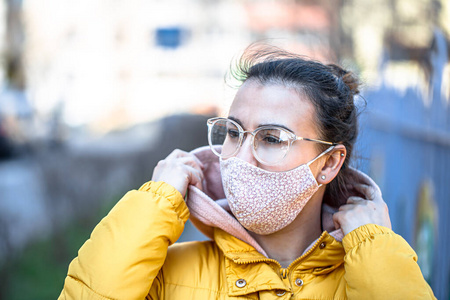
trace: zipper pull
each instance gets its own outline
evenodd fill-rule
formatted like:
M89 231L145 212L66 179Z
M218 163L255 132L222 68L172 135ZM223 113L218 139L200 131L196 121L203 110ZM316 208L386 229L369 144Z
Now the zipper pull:
M282 279L286 279L288 275L289 271L287 268L281 268L280 270L280 274L282 278Z

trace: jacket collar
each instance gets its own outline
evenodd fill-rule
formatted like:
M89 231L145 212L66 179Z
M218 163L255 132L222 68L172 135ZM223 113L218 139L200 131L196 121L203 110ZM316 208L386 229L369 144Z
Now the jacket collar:
M282 269L278 262L265 256L260 253L253 247L218 228L214 229L214 240L225 256L226 273L229 296L240 296L255 292L266 290L279 290L290 292L286 285L283 281L281 273ZM317 241L306 252L292 263L285 271L293 278L306 274L315 275L323 275L329 273L340 266L343 262L343 258L345 253L341 242L337 241L332 235L324 231ZM245 285L239 284L238 280L245 280ZM252 271L249 273L249 265L252 265Z

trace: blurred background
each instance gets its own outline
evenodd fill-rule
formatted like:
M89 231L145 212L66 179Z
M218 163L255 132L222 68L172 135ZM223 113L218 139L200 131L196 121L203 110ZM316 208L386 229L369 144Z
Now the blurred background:
M351 1L271 0L77 0L1 0L0 5L0 299L56 299L62 288L69 263L94 227L126 191L137 188L149 179L156 163L176 147L188 151L207 144L205 122L208 117L224 114L236 91L224 84L224 77L232 60L250 43L261 40L327 62L338 63L360 75L364 83L361 101L368 103L361 117L361 132L354 165L372 176L379 185L389 206L394 230L405 238L418 254L422 272L439 299L450 299L450 223L450 62L450 3L446 0L355 0ZM204 239L189 223L180 240Z

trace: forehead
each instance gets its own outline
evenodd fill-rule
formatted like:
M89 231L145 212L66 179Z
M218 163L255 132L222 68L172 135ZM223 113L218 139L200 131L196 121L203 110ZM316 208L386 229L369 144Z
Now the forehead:
M291 87L280 84L262 84L256 81L246 81L239 89L233 102L230 109L229 116L240 120L245 130L253 130L262 125L267 124L276 124L284 126L288 128L298 135L303 135L316 136L315 110L310 100L302 93Z

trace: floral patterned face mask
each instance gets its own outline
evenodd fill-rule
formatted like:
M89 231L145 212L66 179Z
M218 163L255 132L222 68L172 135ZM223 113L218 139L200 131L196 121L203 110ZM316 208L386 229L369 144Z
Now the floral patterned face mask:
M313 195L320 187L311 171L309 165L335 147L330 147L314 159L291 170L283 172L273 172L264 170L235 157L220 160L221 173L223 186L231 211L240 223L248 230L261 235L266 235L277 232L293 222Z

